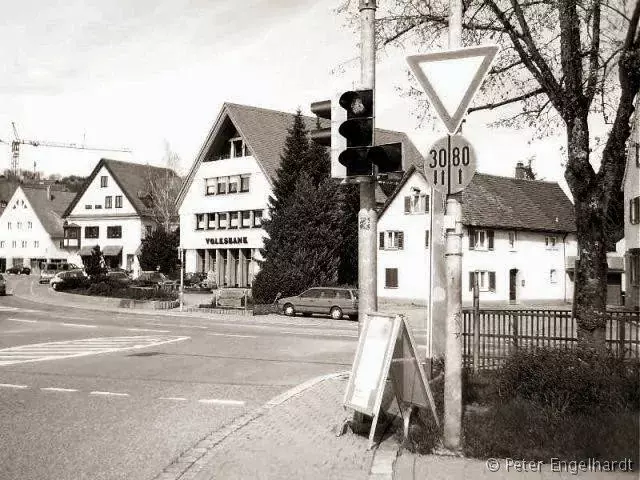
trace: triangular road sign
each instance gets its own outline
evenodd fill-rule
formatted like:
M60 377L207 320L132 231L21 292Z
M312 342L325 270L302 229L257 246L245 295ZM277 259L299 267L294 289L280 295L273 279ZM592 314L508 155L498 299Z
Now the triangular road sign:
M428 97L450 134L455 134L474 96L485 77L499 48L496 44L437 52L427 54L408 56L407 61L412 71L423 87Z

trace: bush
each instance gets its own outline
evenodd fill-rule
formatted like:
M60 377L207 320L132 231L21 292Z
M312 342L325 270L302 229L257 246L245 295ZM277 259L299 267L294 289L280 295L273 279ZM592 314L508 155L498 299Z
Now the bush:
M88 295L103 296L112 296L113 291L113 287L105 281L99 281L90 285L87 291Z
M631 366L609 353L596 353L564 349L544 349L518 352L509 357L498 373L498 394L502 402L508 402L516 398L523 399L560 412L580 412L636 410L640 409L640 384L638 363Z

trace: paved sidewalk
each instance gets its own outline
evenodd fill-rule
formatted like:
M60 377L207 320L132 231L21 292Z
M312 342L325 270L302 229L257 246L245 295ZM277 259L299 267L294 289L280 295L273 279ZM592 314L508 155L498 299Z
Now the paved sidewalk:
M349 479L367 479L371 473L374 451L367 451L368 437L348 433L337 438L333 430L343 419L342 399L347 380L347 374L313 380L294 389L273 400L263 407L238 419L223 429L213 433L173 462L156 480L172 480L253 479L276 480L291 478L304 480Z

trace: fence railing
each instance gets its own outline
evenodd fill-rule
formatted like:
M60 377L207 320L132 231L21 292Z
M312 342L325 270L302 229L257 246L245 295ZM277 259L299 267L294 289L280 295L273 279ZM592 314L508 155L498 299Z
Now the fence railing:
M494 368L501 364L509 354L518 349L527 349L543 347L557 347L572 348L577 345L577 328L575 319L571 311L561 310L502 310L480 309L474 321L473 309L463 309L463 362L465 367L486 368ZM624 358L640 358L640 312L611 311L607 313L607 319L605 337L607 345L611 351Z

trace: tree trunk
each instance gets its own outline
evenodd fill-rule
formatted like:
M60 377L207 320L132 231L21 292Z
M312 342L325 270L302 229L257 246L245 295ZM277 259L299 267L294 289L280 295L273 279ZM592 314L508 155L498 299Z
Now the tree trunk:
M586 115L581 115L567 122L568 148L569 157L565 176L574 198L574 208L577 232L578 258L575 269L574 313L577 323L578 345L593 350L600 350L605 348L607 274L605 215L608 197L605 193L601 179L595 173L589 162L589 133Z

